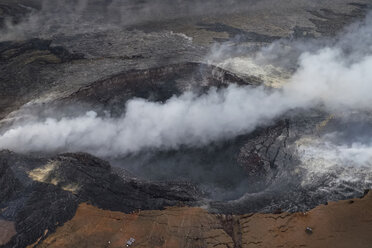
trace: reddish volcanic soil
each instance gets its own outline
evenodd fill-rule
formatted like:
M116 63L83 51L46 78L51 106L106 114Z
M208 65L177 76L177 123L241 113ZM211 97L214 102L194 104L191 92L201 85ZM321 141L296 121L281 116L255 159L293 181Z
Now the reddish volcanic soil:
M16 233L15 226L13 222L6 221L2 220L0 220L0 246L5 244L10 241L10 240Z
M124 247L127 240L132 237L137 240L132 247L188 247L192 248L203 247L286 247L310 247L365 248L372 247L372 193L370 193L361 199L341 201L320 206L306 213L256 214L237 216L213 215L200 208L174 207L159 211L143 211L131 214L102 210L90 205L84 204L80 205L74 218L59 228L37 247ZM305 231L308 226L312 231Z

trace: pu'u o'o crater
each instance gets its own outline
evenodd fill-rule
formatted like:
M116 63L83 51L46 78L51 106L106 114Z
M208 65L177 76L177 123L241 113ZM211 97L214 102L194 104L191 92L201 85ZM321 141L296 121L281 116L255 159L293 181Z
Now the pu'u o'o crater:
M138 1L63 0L55 2L39 0L0 0L0 247L242 247L345 247L368 248L372 242L370 213L372 178L372 74L370 68L372 64L372 4L367 0L332 0L317 2L270 0L236 0L221 2L216 0L177 2L168 0Z

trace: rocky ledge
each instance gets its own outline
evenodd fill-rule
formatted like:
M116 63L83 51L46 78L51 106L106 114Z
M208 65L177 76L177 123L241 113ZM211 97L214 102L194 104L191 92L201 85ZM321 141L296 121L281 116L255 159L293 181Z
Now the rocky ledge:
M127 175L125 171L113 171L108 163L90 155L81 153L77 154L63 154L52 157L25 156L6 151L1 151L0 156L0 230L2 230L0 237L0 246L5 247L24 247L48 236L49 232L55 231L57 227L75 216L76 210L80 203L86 202L100 208L129 213L138 209L162 209L167 206L184 205L193 205L200 197L200 193L191 185L184 183L161 183L140 181Z
M367 210L372 208L372 193L367 193L365 198L335 202L320 206L308 212L294 213L232 215L213 215L200 208L180 207L173 207L162 210L144 211L127 214L103 210L88 204L80 204L74 217L45 239L29 247L124 247L127 241L132 237L136 240L133 247L214 247L225 248L252 247L346 247L368 247L372 242L372 212ZM48 233L47 228L44 233Z

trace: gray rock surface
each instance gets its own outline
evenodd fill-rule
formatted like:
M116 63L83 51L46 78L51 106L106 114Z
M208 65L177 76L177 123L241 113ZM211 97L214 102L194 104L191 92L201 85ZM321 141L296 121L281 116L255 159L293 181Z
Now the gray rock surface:
M63 154L52 157L39 157L19 155L8 151L1 151L0 156L0 186L1 184L0 218L16 223L17 234L6 247L23 247L28 244L34 243L43 234L44 230L54 231L56 227L73 217L79 203L86 202L100 208L129 213L138 209L161 209L166 206L182 204L193 205L203 196L194 186L183 183L158 183L141 181L128 177L122 177L112 171L111 166L106 162L87 154Z

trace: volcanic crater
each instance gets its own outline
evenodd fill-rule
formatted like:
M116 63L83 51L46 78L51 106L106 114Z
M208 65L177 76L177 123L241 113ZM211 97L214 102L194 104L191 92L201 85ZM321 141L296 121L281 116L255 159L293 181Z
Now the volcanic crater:
M234 1L235 7L222 4L221 9L209 9L216 4L213 0L194 5L205 10L205 15L190 12L192 5L175 6L167 1L132 3L80 1L77 7L67 0L58 17L51 6L41 1L3 1L0 5L0 27L5 32L0 44L0 143L0 209L0 247L122 247L132 236L137 239L132 247L275 247L320 247L326 243L343 246L360 241L356 247L368 247L371 217L367 210L371 206L372 168L365 157L372 134L372 121L369 110L333 113L323 104L289 108L260 122L250 130L231 131L227 125L221 125L221 132L231 133L230 137L216 138L197 132L198 119L190 128L199 142L173 144L167 133L184 128L181 121L164 132L163 142L143 146L130 152L101 152L93 145L99 140L106 140L105 147L122 151L115 147L130 104L135 100L146 106L165 107L169 102L185 99L188 105L216 93L216 103L224 102L231 89L262 93L262 99L286 92L282 83L304 67L290 62L302 59L320 45L337 43L338 37L332 39L348 25L364 18L370 7L368 1L353 2L333 0L328 3L284 3L272 9L273 0L247 8L243 1ZM147 12L147 4L152 8L158 4L170 17L155 16L153 22L137 17ZM79 117L105 124L92 130L84 129L85 119L80 124ZM216 120L226 119L233 110L225 106L225 114L215 112ZM110 20L133 12L132 19L126 23ZM32 134L14 135L25 127L40 131ZM158 125L170 120L154 114ZM140 120L131 126L141 126L146 117L138 113ZM152 128L147 128L140 137L153 135ZM62 131L49 128L56 123L64 127ZM113 128L119 128L113 135L104 136ZM269 110L282 102L270 102ZM354 51L343 43L347 54ZM62 145L54 146L54 140L62 140ZM270 53L279 44L282 50ZM132 140L133 144L143 142L139 138ZM349 25L348 33L358 29ZM67 125L74 120L76 129ZM50 133L40 136L47 127ZM212 120L207 127L216 128ZM250 109L261 109L259 103ZM209 103L201 101L200 108ZM340 237L341 231L350 234ZM249 105L249 97L243 99Z

